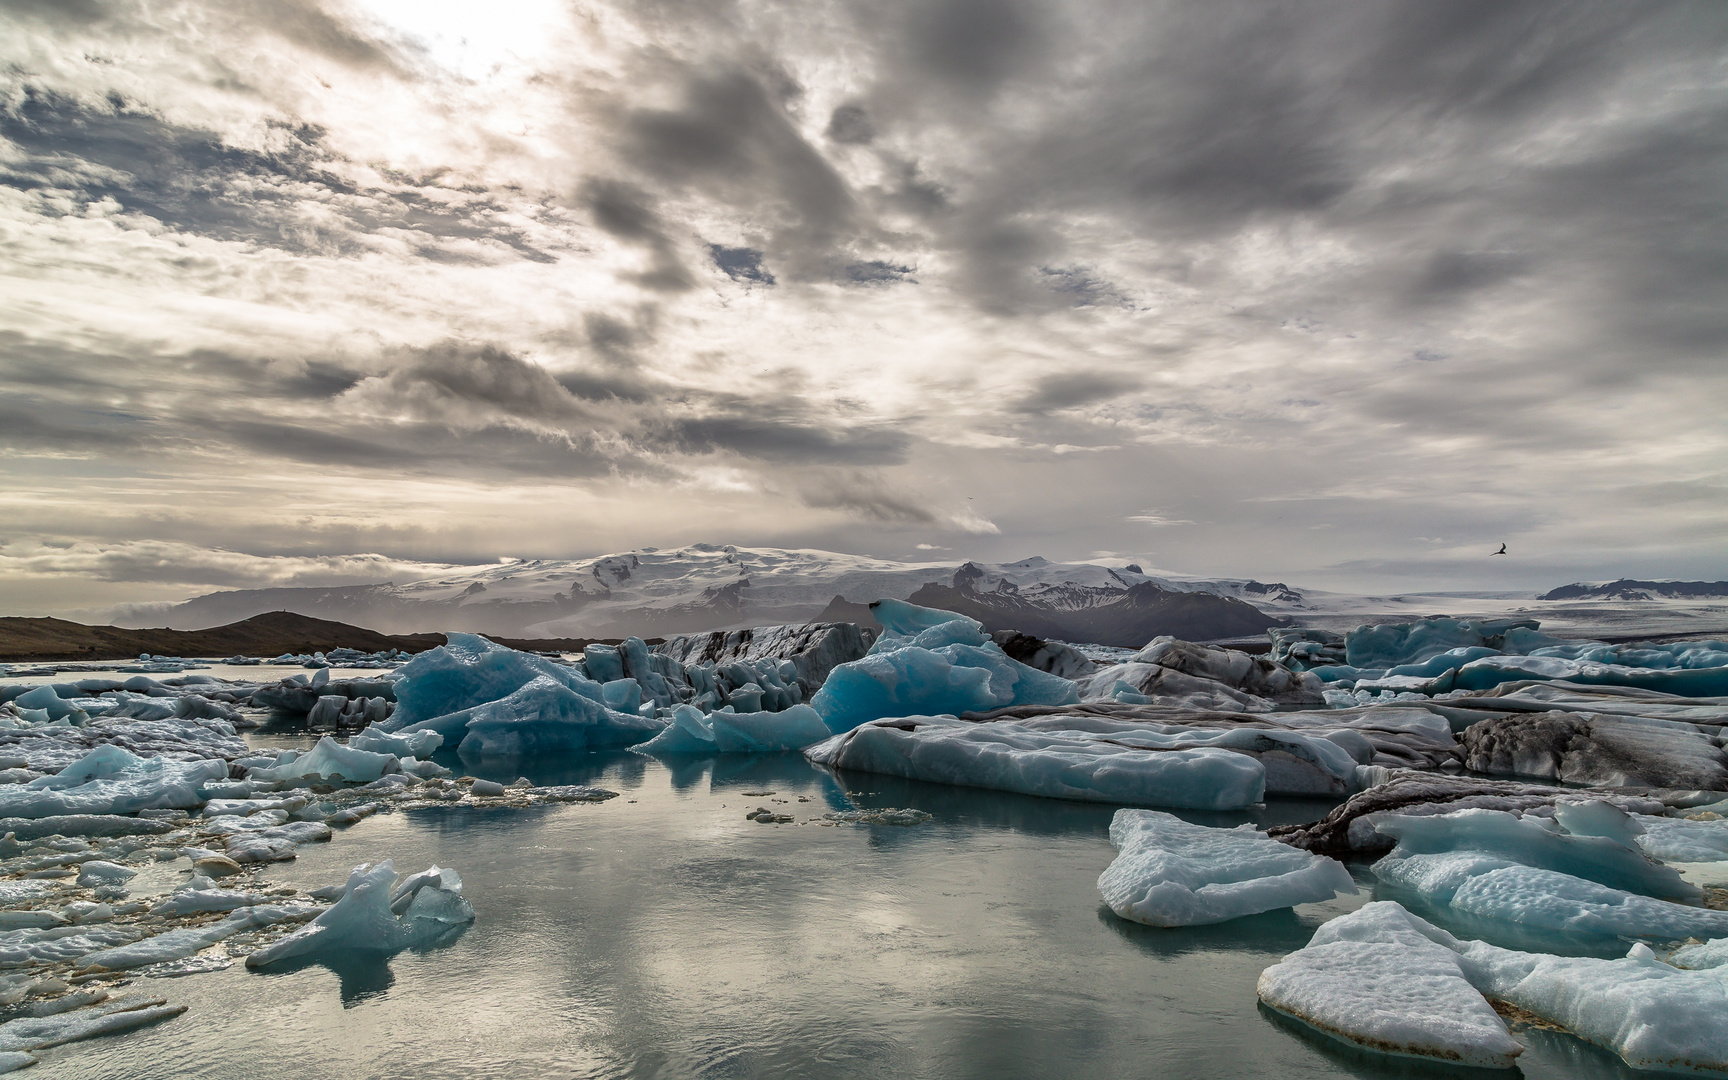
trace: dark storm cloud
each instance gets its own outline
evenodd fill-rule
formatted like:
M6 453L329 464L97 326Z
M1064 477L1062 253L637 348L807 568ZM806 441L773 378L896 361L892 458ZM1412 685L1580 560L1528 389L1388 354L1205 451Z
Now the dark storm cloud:
M798 499L810 508L840 510L854 516L887 524L931 525L937 521L937 515L911 497L896 491L879 476L858 470L836 469L807 479L798 488Z
M612 179L592 178L584 184L582 195L598 226L611 235L642 246L651 254L651 264L647 270L634 276L638 283L656 292L677 293L694 287L695 280L678 255L676 244L665 228L650 195L634 185Z
M1017 404L1018 412L1045 412L1092 404L1122 395L1138 387L1141 380L1131 372L1091 371L1055 372L1039 378Z
M719 415L652 425L655 442L681 453L705 453L723 450L759 460L796 464L813 462L832 463L846 462L868 465L896 463L903 460L910 441L904 434L883 428L832 426L820 426L789 416L759 418L750 416Z
M388 230L421 246L422 255L444 259L464 257L437 249L438 240L486 240L509 246L526 258L550 262L553 257L529 244L519 228L498 222L502 207L485 194L431 197L430 189L361 187L340 176L320 128L278 123L274 149L266 152L227 145L212 132L170 123L140 106L113 96L105 109L26 85L19 99L0 109L0 135L22 151L23 158L0 165L0 185L67 196L79 210L111 197L127 212L147 216L181 231L211 238L255 243L297 252L351 254L370 249L366 236Z
M623 135L626 158L660 182L699 191L743 209L757 211L773 222L777 243L801 265L825 259L828 248L852 227L856 208L852 194L833 166L804 138L759 78L742 70L688 75L682 104L676 109L637 109L626 118Z

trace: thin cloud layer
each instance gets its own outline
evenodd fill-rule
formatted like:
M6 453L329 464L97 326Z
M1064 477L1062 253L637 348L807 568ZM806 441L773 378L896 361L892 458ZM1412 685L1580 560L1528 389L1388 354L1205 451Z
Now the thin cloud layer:
M1136 3L985 0L777 5L517 5L505 12L413 9L373 0L12 2L0 2L0 361L0 543L9 554L0 561L0 605L20 613L283 580L278 558L310 559L293 580L347 582L378 560L408 566L715 540L840 548L891 557L940 547L983 558L1078 558L1100 549L1171 569L1366 588L1545 587L1578 577L1726 577L1728 233L1718 227L1728 154L1727 9L1702 4ZM161 573L127 570L150 544L180 545Z

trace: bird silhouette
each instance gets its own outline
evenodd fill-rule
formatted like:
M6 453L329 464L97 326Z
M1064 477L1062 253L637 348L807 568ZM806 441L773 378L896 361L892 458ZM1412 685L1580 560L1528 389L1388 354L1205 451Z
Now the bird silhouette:
M1507 554L1507 544L1502 543L1498 551L1491 553L1491 555L1502 555Z

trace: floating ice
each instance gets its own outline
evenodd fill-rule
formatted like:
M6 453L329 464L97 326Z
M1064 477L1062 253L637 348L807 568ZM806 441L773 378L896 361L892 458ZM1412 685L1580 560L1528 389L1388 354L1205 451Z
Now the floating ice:
M120 926L96 925L87 927L73 926L22 929L0 933L0 967L16 967L40 963L73 960L99 950L132 942L142 935L140 931Z
M1073 731L1036 731L1004 722L975 723L948 716L909 716L866 724L805 749L806 756L817 763L934 782L1077 800L1215 810L1237 809L1261 802L1265 789L1265 769L1254 757L1214 747L1162 750L1133 749L1090 733Z
M1118 810L1112 820L1109 837L1120 853L1097 881L1105 902L1118 916L1151 925L1169 927L1214 923L1271 910L1331 899L1338 893L1354 894L1357 890L1346 868L1336 861L1283 845L1247 824L1231 831L1194 825L1166 813L1144 810Z
M636 751L656 755L679 754L706 754L718 752L712 726L700 709L688 704L677 706L672 712L671 723L654 737L633 747Z
M710 716L714 748L721 752L769 752L801 748L826 739L833 735L815 709L808 705L800 704L779 712L717 712Z
M328 825L320 822L289 822L266 828L236 833L230 836L226 845L226 857L240 865L290 860L296 857L295 851L301 843L328 841L334 833Z
M200 786L209 781L227 779L227 762L218 759L184 762L160 758L141 758L115 745L97 747L57 775L41 777L26 784L0 787L0 816L34 819L62 815L125 815L152 808L191 808L205 800Z
M1349 1045L1375 1052L1430 1059L1483 1068L1510 1068L1523 1049L1468 977L1452 938L1393 903L1377 902L1321 926L1307 946L1262 972L1256 990L1263 1003Z
M1079 698L1075 683L1013 661L971 620L897 601L881 601L878 618L888 617L884 632L865 658L835 667L811 702L829 728L837 733L883 717L983 711L1014 705L1078 703Z
M1676 949L1669 959L1669 963L1681 968L1697 970L1728 967L1728 938L1719 938L1696 944L1688 944Z
M460 894L460 878L434 867L423 875L414 875L396 887L396 876L390 859L373 866L362 864L351 873L341 898L309 925L247 957L247 967L260 967L288 958L339 949L351 951L393 953L412 946L430 943L455 928L473 921L473 908ZM410 890L411 898L403 912L392 913L393 902L403 890Z
M11 1053L42 1049L84 1039L130 1030L176 1016L186 1011L186 1005L166 1005L163 999L117 998L101 1004L67 1013L43 1017L23 1017L0 1024L0 1052Z
M330 781L361 784L375 781L388 772L398 771L398 764L396 756L341 745L329 736L323 736L312 751L301 753L290 750L282 753L273 767L252 769L248 773L248 779L278 783L313 782Z
M594 747L629 745L649 739L663 728L665 722L612 710L603 702L550 677L538 676L503 698L467 709L458 750L466 756L508 756L582 750Z
M241 931L309 918L320 909L304 904L282 904L241 908L220 921L196 927L182 927L128 944L91 953L83 957L81 967L111 971L127 970L151 964L184 959Z
M1559 872L1632 893L1685 900L1698 900L1703 894L1673 870L1614 839L1601 836L1573 836L1545 826L1541 819L1493 809L1463 809L1450 813L1422 816L1383 813L1370 819L1375 830L1398 841L1390 860L1463 851L1497 856L1523 866Z

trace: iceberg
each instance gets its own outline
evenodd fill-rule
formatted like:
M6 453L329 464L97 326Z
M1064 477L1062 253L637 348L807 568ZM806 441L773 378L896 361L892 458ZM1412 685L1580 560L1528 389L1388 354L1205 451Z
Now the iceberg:
M1709 790L1728 790L1728 754L1697 725L1657 719L1547 711L1494 717L1471 724L1460 736L1467 767L1478 772L1530 776L1598 786L1688 787Z
M506 756L582 750L594 747L630 745L651 738L665 726L665 721L619 712L553 678L539 675L505 697L467 709L458 751L465 756Z
M1264 798L1266 771L1255 757L1216 747L1158 750L1130 748L1084 731L1035 731L1004 722L970 722L947 716L910 716L867 723L805 749L805 756L819 764L932 782L1067 799L1189 809L1230 810L1257 804Z
M112 744L97 747L56 775L43 776L24 784L0 786L0 816L32 819L74 815L130 815L146 809L189 809L203 802L202 784L228 778L228 765L224 760L174 761L160 757L142 758Z
M359 784L369 783L389 772L399 771L396 756L341 745L328 735L321 738L313 750L303 753L291 750L282 753L273 767L249 769L248 779L277 783L307 783L328 781Z
M1662 963L1648 946L1637 943L1623 959L1564 957L1502 949L1482 942L1463 942L1392 902L1381 901L1323 925L1306 947L1263 972L1259 985L1261 1001L1334 1037L1367 1050L1491 1067L1509 1067L1521 1049L1489 1007L1487 998L1503 1001L1617 1053L1633 1068L1691 1072L1728 1072L1728 1029L1720 1021L1728 1002L1728 968L1686 970Z
M1344 634L1345 664L1360 669L1387 669L1401 665L1418 663L1457 648L1486 648L1499 652L1505 651L1507 633L1514 630L1537 631L1540 624L1534 620L1497 620L1469 621L1450 618L1430 618L1409 623L1360 626ZM1543 638L1542 644L1552 644L1554 640Z
M1643 824L1643 832L1635 841L1647 856L1667 862L1697 863L1728 862L1728 819L1696 820L1665 818L1650 818Z
M536 679L545 679L604 705L599 684L568 667L537 655L508 648L473 634L451 633L445 645L420 653L399 669L395 689L398 706L389 718L374 726L383 733L422 730L437 730L448 742L458 737L466 724L468 710L506 698Z
M1496 856L1522 866L1553 871L1632 893L1682 900L1701 900L1702 890L1684 880L1675 870L1649 859L1641 852L1609 836L1569 836L1530 813L1523 816L1504 810L1477 808L1424 816L1390 813L1373 816L1372 825L1377 831L1398 841L1395 850L1375 868L1385 865L1389 872L1396 861L1417 855L1432 855L1464 851Z
M340 898L307 926L247 956L247 967L262 967L285 959L335 950L388 953L433 942L455 928L473 922L474 912L467 900L460 895L461 881L454 873L434 867L397 885L392 862L387 859L373 866L361 863L350 875ZM392 909L406 895L409 903L399 912Z
M873 607L886 629L864 658L835 667L811 702L831 731L842 732L869 721L889 717L984 711L1015 705L1079 703L1076 683L1011 660L974 620L897 601L881 601Z
M1097 882L1105 903L1120 917L1156 926L1169 927L1215 923L1275 909L1328 900L1340 893L1353 894L1358 890L1342 863L1281 844L1247 824L1231 830L1194 825L1155 810L1117 810L1110 827L1110 839L1120 852Z
M709 718L693 705L683 704L673 709L670 724L651 739L631 747L635 751L655 755L688 754L709 754L719 752Z
M1437 1060L1481 1068L1510 1068L1524 1049L1472 982L1450 936L1412 915L1395 902L1375 902L1320 927L1307 946L1264 970L1257 983L1258 996L1267 1006L1344 1043L1372 1052Z
M816 710L809 705L799 704L778 712L716 712L709 717L715 750L730 753L753 753L798 749L830 738L833 734Z

